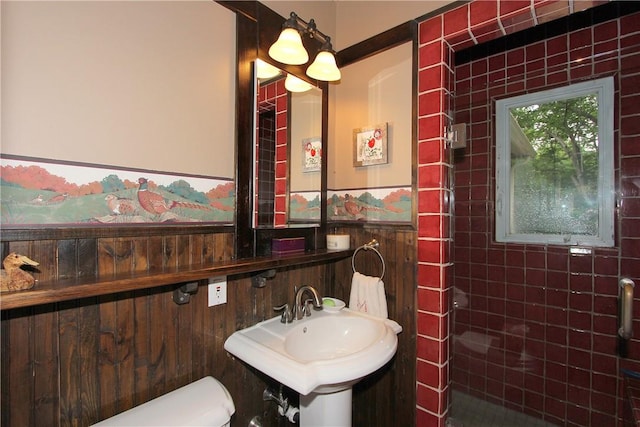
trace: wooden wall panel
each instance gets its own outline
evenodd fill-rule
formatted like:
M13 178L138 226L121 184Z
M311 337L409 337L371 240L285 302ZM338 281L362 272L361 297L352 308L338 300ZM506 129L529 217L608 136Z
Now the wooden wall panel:
M3 342L7 350L3 355L2 363L8 365L8 369L3 369L2 388L4 398L6 394L6 403L4 399L2 411L3 415L7 412L12 425L22 425L27 426L36 425L33 412L34 398L34 390L33 377L31 369L33 360L32 356L30 335L33 325L33 318L29 314L27 309L19 309L15 311L15 318L11 323L11 327L3 328L3 335L7 340Z
M78 371L80 388L81 408L80 420L87 420L98 421L100 412L100 397L99 390L96 386L96 379L99 372L99 354L98 352L100 340L99 329L99 308L96 298L91 298L78 307L80 323L78 331L79 353L78 351L79 362Z
M294 287L308 284L316 287L322 294L338 296L348 301L351 277L351 265L348 259L337 263L284 268L262 288L252 288L250 274L228 277L228 304L207 308L207 281L201 281L198 291L187 304L177 305L172 300L173 285L2 312L2 351L1 370L2 404L0 419L2 426L86 426L208 375L218 378L229 390L236 406L232 426L246 426L253 416L262 416L265 426L287 425L278 415L275 404L261 400L266 385L277 386L271 379L229 355L223 348L224 341L235 331L274 316L273 306L293 301ZM2 249L26 253L43 264L39 277L103 276L125 271L136 271L230 258L233 252L233 235L229 233L198 235L181 235L9 242ZM400 425L413 426L415 345L414 328L403 316L414 308L413 268L402 267L413 261L413 233L387 230L348 229L361 244L372 236L380 240L387 267L387 290L390 316L403 325L398 356L385 369L356 389L354 401L354 425Z
M354 249L375 239L379 242L378 250L383 257L386 267L384 280L389 316L403 327L403 331L398 337L398 350L393 360L384 369L355 385L353 406L354 426L375 425L415 426L416 320L416 264L415 260L416 246L416 231L390 228L368 226L364 228L360 226L348 227L337 227L330 232L351 234L351 247ZM351 259L335 263L335 274L332 292L348 304L353 273ZM378 276L381 272L381 263L376 254L370 251L360 250L355 258L356 271L366 275Z
M34 340L34 352L33 357L34 367L34 419L39 420L48 420L53 419L57 416L59 400L57 391L58 377L57 371L59 350L58 346L59 342L56 338L56 334L58 323L58 316L46 306L35 308L33 316L34 326L33 332Z

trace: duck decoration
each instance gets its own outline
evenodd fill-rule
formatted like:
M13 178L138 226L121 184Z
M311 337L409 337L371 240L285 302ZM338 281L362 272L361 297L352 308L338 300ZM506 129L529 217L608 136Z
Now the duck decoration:
M36 280L30 273L20 268L23 266L37 266L40 264L23 255L12 252L3 260L3 264L4 270L0 270L0 292L7 292L32 289Z

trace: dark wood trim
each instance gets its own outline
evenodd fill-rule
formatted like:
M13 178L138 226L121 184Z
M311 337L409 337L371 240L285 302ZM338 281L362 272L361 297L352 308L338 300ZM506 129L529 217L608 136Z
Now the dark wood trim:
M416 228L413 224L405 223L392 223L370 222L344 221L338 221L334 222L327 223L327 229L333 233L336 229L341 228L367 229L396 230L415 230Z
M177 267L170 270L162 270L137 273L131 272L106 278L92 279L71 279L38 283L34 289L2 294L0 309L5 310L86 298L144 289L157 288L162 286L197 281L221 275L235 275L285 267L315 264L344 259L351 256L353 251L330 251L323 250L287 256L273 257L266 257L216 262L210 265L192 265Z
M411 154L412 182L412 211L411 213L412 223L417 230L418 218L418 78L417 74L418 66L419 45L418 40L418 27L417 22L412 27L412 70L414 70L412 76L412 110L411 127L412 125L411 138L412 143Z
M254 77L253 64L256 58L256 40L258 28L257 22L238 12L236 19L237 49L236 104L236 219L235 225L236 243L235 253L237 258L247 258L255 256L255 244L252 231L253 223L253 195L254 191L253 170L254 131L255 127L254 86Z
M228 233L233 231L234 227L230 225L143 225L137 224L128 226L78 227L48 227L42 226L30 228L3 228L0 237L0 242L39 240L56 240L113 237L141 237L159 235L174 235Z
M327 233L327 223L328 219L327 212L328 199L327 201L328 177L328 158L330 151L328 141L328 120L329 90L327 82L323 82L322 91L322 142L323 160L321 164L321 176L320 225L319 234L320 238L317 244L316 248L326 248L326 241L325 237Z
M411 20L390 29L384 32L344 49L337 53L336 59L339 67L343 67L362 60L379 53L415 39L417 28L417 21Z
M216 0L216 4L217 3L225 7L239 15L242 15L250 20L257 21L258 11L258 2L253 0L247 0L241 1L233 0L229 1L223 0Z

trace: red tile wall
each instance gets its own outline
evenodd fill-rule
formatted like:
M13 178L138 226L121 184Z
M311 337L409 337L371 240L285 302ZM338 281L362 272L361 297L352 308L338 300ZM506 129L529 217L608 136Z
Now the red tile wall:
M276 136L275 183L275 212L274 227L280 227L286 226L286 213L287 169L286 165L287 159L287 141L288 135L287 124L288 116L287 112L288 108L288 92L284 85L285 79L283 78L276 81L261 85L258 91L258 97L257 102L259 106L259 110L263 108L275 109L276 121L275 125L276 129ZM257 183L254 183L254 188L257 188ZM257 158L255 165L257 169Z
M454 70L453 52L601 4L607 1L539 0L476 0L419 23L418 42L418 238L416 425L444 427L450 408L451 375L457 385L514 408L554 420L562 425L608 425L619 416L618 366L640 367L637 342L632 342L629 359L621 361L615 357L615 308L617 275L639 278L640 232L634 231L640 211L638 156L639 100L634 82L637 61L638 17L621 19L615 27L599 26L597 31L578 32L565 39L542 45L532 46ZM544 87L597 74L616 72L617 68L619 99L617 112L618 178L620 200L617 248L597 251L588 256L571 256L565 248L493 244L492 226L493 153L489 101L505 94ZM452 327L454 313L456 324L465 325L474 332L499 331L498 337L509 344L490 359L462 358L459 368L451 355L453 336L463 331ZM463 102L464 84L467 80L466 120L475 121L470 131L470 144L460 163L444 142L443 129L456 105ZM507 368L523 348L541 365L545 375ZM454 287L470 292L470 307L465 311L452 309ZM481 90L483 80L504 82ZM577 60L588 56L591 66ZM617 43L618 51L613 55L611 45Z
M622 408L621 367L638 370L640 366L640 341L632 339L627 360L617 357L617 298L619 277L628 277L640 284L640 14L635 14L455 67L455 123L467 123L468 146L454 155L454 194L453 283L456 293L465 293L467 303L453 312L452 384L455 388L560 425L577 426L621 426ZM501 244L494 242L494 201L495 173L494 108L496 99L606 76L614 76L616 88L615 122L616 188L620 208L617 215L616 246L612 248L594 248L590 255L571 254L568 247L558 246ZM492 345L485 354L461 344L456 340L465 333L478 337L492 337ZM541 2L546 15L558 13L563 2ZM515 12L508 12L512 18L502 19L502 24L524 22ZM634 311L640 314L640 303L636 300Z

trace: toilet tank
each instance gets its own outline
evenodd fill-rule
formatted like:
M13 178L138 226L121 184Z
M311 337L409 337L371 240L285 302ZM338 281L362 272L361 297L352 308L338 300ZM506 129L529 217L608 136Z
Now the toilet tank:
M228 426L232 415L235 411L233 400L225 387L218 381L212 377L208 376L126 411L93 425L97 427L166 426L196 426L219 427Z

